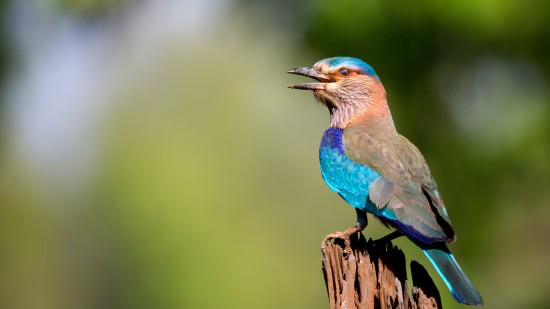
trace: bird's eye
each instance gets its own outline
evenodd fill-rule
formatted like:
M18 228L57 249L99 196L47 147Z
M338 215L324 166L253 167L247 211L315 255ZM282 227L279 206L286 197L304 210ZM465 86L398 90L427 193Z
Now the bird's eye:
M346 77L350 75L350 73L351 73L349 69L343 68L339 70L339 74L342 76Z

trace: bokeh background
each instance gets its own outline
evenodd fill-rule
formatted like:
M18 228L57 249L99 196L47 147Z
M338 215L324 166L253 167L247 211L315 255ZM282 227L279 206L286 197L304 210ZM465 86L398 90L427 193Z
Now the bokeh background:
M358 56L371 64L383 81L398 129L422 150L439 185L459 237L451 249L484 298L487 308L550 308L550 76L550 2L531 0L438 1L328 0L291 1L245 0L153 0L131 1L82 0L0 1L0 96L0 308L329 308L321 270L320 240L328 233L354 225L355 212L325 186L319 172L317 154L320 136L328 124L328 113L307 93L285 88L304 79L284 73L288 68L310 65L322 58L339 55ZM396 241L409 258L423 263L439 286L445 308L459 308L420 251L405 240ZM364 234L379 238L388 231L373 219Z

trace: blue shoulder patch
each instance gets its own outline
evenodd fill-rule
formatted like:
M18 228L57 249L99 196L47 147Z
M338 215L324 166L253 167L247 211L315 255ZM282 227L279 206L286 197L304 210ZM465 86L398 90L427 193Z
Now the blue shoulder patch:
M342 129L336 128L328 128L324 133L322 138L320 147L323 148L329 148L336 149L340 155L345 155L344 148L342 140Z

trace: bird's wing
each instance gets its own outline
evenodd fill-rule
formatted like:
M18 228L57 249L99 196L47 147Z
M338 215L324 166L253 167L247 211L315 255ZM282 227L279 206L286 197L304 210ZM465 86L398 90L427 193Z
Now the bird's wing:
M438 190L437 185L424 158L416 146L406 138L400 135L397 135L396 152L414 181L418 183L425 198L429 203L430 208L434 213L439 224L445 231L447 235L451 238L450 241L454 241L455 239L454 231L452 229L451 223L443 201Z
M437 186L421 153L410 141L399 135L388 136L384 138L374 138L365 131L352 129L344 132L343 140L346 154L350 159L358 163L363 164L377 171L381 176L369 187L369 198L386 218L390 219L408 235L413 238L422 242L429 243L436 241L454 241L454 234L444 204L437 190Z

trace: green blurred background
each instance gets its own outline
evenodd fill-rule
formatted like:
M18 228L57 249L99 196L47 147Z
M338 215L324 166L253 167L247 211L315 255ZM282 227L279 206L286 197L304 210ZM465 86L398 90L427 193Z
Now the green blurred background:
M252 0L123 1L85 0L12 1L1 1L0 79L2 83L0 113L0 308L329 308L320 266L320 240L328 233L354 225L355 212L325 186L319 171L317 153L321 134L328 125L328 114L309 93L289 90L285 86L303 80L285 73L288 68L310 65L322 58L344 54L361 58L373 66L384 83L397 127L422 150L437 180L460 240L450 247L483 296L487 308L550 308L550 139L550 1L489 0L415 1L351 0L272 1ZM459 308L420 251L404 239L396 241L408 257L424 264L438 285L446 308ZM364 234L378 238L388 231L373 219Z

